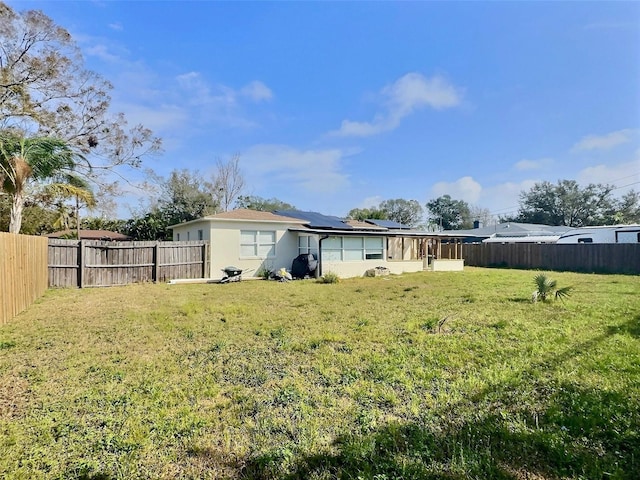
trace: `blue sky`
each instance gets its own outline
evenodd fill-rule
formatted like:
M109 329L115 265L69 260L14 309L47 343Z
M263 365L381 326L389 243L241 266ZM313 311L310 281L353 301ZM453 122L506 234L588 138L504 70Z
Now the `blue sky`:
M10 1L15 10L40 9L69 30L80 45L88 67L114 83L113 110L123 111L131 123L142 123L164 139L164 152L144 163L164 177L174 169L188 168L210 176L217 159L226 160L237 152L248 184L247 194L279 198L303 209L344 216L351 208L372 206L387 198L416 199L422 204L445 193L501 215L517 211L519 192L542 180L574 179L582 183L609 183L617 185L616 195L640 186L640 2L212 2ZM140 192L130 186L118 213L123 217L140 203ZM143 177L130 174L133 184Z

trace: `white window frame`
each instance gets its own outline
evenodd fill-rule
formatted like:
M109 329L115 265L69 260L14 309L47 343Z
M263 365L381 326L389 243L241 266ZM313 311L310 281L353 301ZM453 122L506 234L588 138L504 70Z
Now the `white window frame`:
M257 259L276 258L276 248L277 238L275 230L240 230L240 253L239 258L245 259ZM243 247L253 247L253 254L249 255L243 252ZM260 255L260 252L264 250L265 247L269 247L267 255ZM273 241L265 241L265 236L272 236Z
M384 242L382 237L354 236L333 236L323 241L322 254L324 261L347 262L357 262L367 260L384 260ZM372 240L379 242L379 246L372 246ZM357 244L359 240L360 245Z
M316 237L309 235L299 235L298 240L298 254L315 254L317 259L318 251L318 243Z

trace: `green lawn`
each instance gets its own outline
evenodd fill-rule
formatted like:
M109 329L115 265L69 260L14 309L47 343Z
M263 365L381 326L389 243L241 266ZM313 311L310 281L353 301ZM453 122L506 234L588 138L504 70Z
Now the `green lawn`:
M345 280L340 283L246 281L227 285L137 285L115 288L48 291L43 299L0 329L0 479L75 478L93 479L136 478L392 479L396 478L503 479L640 479L640 276L550 273L560 286L574 286L571 297L563 302L531 304L534 271L469 268L460 273L422 273L388 277Z

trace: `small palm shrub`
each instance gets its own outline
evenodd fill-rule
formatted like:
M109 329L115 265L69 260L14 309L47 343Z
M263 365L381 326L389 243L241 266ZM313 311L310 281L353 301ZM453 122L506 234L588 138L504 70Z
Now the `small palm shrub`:
M537 289L532 294L532 301L536 303L539 299L544 302L553 299L551 298L559 299L563 299L570 296L570 291L572 287L557 288L557 281L549 278L544 274L539 274L533 279Z

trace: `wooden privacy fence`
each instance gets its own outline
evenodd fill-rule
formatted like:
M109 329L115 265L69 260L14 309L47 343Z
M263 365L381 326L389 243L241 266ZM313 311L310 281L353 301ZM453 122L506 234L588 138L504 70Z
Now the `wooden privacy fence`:
M166 242L147 241L143 242L123 242L62 240L49 239L49 287L95 287L121 285L144 282L162 282L179 278L205 278L208 272L208 243L200 241Z
M24 310L47 290L47 239L43 237L20 235L5 233L0 233L0 324L4 324L14 316Z
M463 255L466 266L499 267L564 271L610 273L640 274L640 244L533 244L521 243L507 244L490 243L486 244L463 244Z

